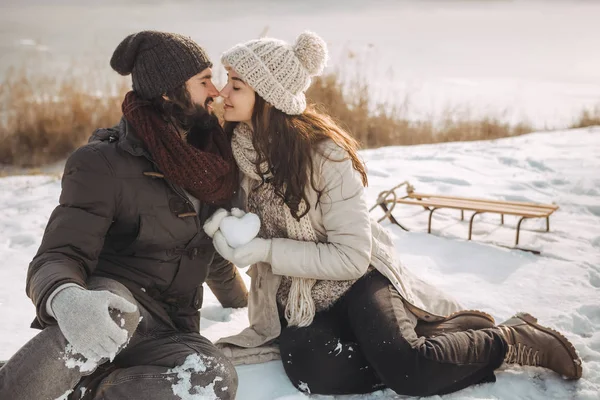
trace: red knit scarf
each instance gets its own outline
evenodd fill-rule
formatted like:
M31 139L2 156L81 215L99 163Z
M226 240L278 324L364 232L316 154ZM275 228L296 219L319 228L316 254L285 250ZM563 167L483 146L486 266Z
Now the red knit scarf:
M222 130L216 130L210 133L211 137L205 149L199 149L189 144L182 138L173 125L164 120L160 114L156 112L149 102L140 98L131 90L125 97L122 107L122 111L125 117L135 130L135 134L143 143L166 178L182 187L195 197L203 202L214 204L223 204L231 199L236 185L236 168L229 140Z

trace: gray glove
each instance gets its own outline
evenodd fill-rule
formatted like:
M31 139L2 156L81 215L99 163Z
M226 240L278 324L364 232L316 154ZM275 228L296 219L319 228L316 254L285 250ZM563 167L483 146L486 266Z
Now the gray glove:
M77 286L69 286L59 291L51 300L50 308L54 317L57 321L62 333L75 350L89 360L98 361L102 358L108 358L112 360L121 346L127 341L128 337L127 331L118 326L109 314L109 307L124 312L135 312L138 307L125 299L108 291L95 291L87 290Z

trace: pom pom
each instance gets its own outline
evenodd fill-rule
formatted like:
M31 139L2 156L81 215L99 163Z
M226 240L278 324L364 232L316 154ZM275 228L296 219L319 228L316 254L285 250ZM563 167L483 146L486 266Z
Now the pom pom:
M312 76L316 76L321 74L327 63L328 55L327 46L323 39L313 32L305 32L299 35L294 46L294 52L304 67L309 73Z

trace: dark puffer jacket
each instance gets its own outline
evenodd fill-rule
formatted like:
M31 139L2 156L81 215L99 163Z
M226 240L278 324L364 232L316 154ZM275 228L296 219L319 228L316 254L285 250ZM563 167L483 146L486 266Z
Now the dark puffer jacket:
M51 215L40 247L28 270L26 291L36 306L37 317L31 327L41 328L57 322L46 312L45 305L50 294L60 285L71 282L85 287L87 279L93 275L112 278L124 284L141 304L164 322L178 330L187 332L199 330L199 311L203 298L202 285L205 281L224 307L243 307L247 305L247 290L234 265L220 257L202 228L203 223L214 211L214 207L202 204L198 216L182 188L166 180L139 141L128 123L123 118L117 127L95 131L88 144L75 151L68 159L65 167L59 204Z

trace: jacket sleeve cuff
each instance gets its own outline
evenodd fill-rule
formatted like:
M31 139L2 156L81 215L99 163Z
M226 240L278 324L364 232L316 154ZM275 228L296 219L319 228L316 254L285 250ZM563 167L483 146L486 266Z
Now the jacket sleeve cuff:
M43 267L44 273L29 271L26 288L28 295L36 307L36 314L39 324L42 328L48 325L55 324L55 319L47 313L48 297L59 287L68 283L73 283L85 289L86 287L85 277L77 264L72 262L58 261L49 261Z
M51 317L55 318L55 316L51 307L51 305L52 301L57 294L64 289L65 289L69 287L78 287L82 289L84 289L79 285L75 283L67 283L60 286L56 289L49 295L47 300L46 303L46 311Z

